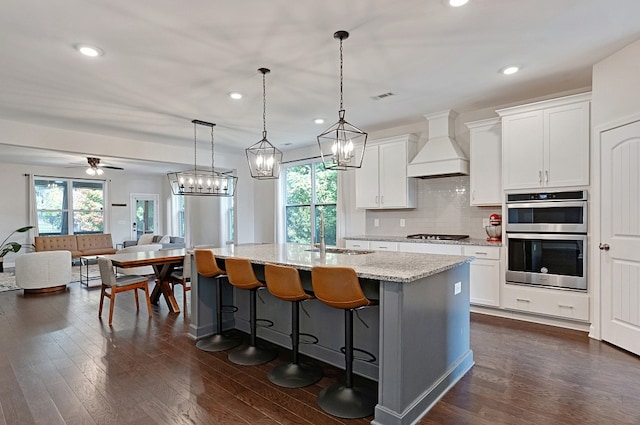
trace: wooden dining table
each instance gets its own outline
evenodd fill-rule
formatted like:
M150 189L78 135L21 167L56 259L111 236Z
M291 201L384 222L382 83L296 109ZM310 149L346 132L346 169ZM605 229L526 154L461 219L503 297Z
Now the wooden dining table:
M150 296L152 304L157 304L161 294L164 298L170 311L176 313L180 313L180 307L176 300L168 278L176 266L182 265L186 253L186 249L167 249L169 250L146 251L122 253L102 256L112 261L113 266L124 268L128 268L144 266L152 266L157 279L156 284Z

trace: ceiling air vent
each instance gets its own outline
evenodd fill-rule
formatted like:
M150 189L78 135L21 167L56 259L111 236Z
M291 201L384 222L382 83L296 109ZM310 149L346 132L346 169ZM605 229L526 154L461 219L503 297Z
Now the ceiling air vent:
M378 95L372 97L373 100L379 100L392 96L396 95L395 94L391 92L386 92L388 93L385 93Z

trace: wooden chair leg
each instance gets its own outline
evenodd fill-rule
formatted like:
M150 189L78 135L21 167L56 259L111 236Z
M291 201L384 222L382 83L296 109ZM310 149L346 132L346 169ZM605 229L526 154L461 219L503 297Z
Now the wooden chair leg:
M139 300L138 295L137 288L134 288L134 295L136 307L137 311L139 311Z
M148 286L148 283L145 283L144 286L145 297L147 306L148 312L149 317L152 317L152 313L150 297Z
M109 326L110 324L111 326L114 309L115 300L116 292L116 288L114 284L111 288L110 299L110 303L109 322Z
M187 307L187 290L186 283L184 283L183 286L183 310L185 313L186 315Z
M103 303L105 295L105 287L103 286L102 285L101 292L99 306L99 311L98 313L100 319L102 314L103 308Z

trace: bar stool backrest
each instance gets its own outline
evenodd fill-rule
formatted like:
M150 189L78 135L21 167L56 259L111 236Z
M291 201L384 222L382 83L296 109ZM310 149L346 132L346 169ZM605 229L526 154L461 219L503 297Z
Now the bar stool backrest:
M314 298L305 292L302 286L299 273L297 269L293 267L270 264L265 264L265 279L268 290L274 296L285 301L294 302Z
M225 273L225 271L219 268L216 261L215 256L212 250L208 249L195 249L194 252L197 270L200 275L207 277L212 277L220 275Z
M249 290L264 286L256 277L251 264L250 260L241 258L227 258L225 261L225 267L229 282L230 283L237 288Z
M326 304L332 307L342 309L353 309L373 304L364 294L355 270L347 267L333 267L317 266L312 268L312 285L316 298Z

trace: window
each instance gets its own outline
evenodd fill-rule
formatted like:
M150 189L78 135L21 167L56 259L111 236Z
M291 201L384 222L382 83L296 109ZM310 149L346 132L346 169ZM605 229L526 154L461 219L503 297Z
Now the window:
M104 233L104 183L100 181L88 181L57 179L34 179L34 187L37 211L38 229L39 235L60 235L98 233Z
M287 167L284 171L285 224L286 242L310 244L320 242L320 217L324 212L325 226L325 244L336 246L337 180L337 170L326 170L321 161L307 164L300 164Z
M184 196L175 196L176 205L177 213L177 224L178 228L177 232L177 236L181 237L185 237L185 201Z

